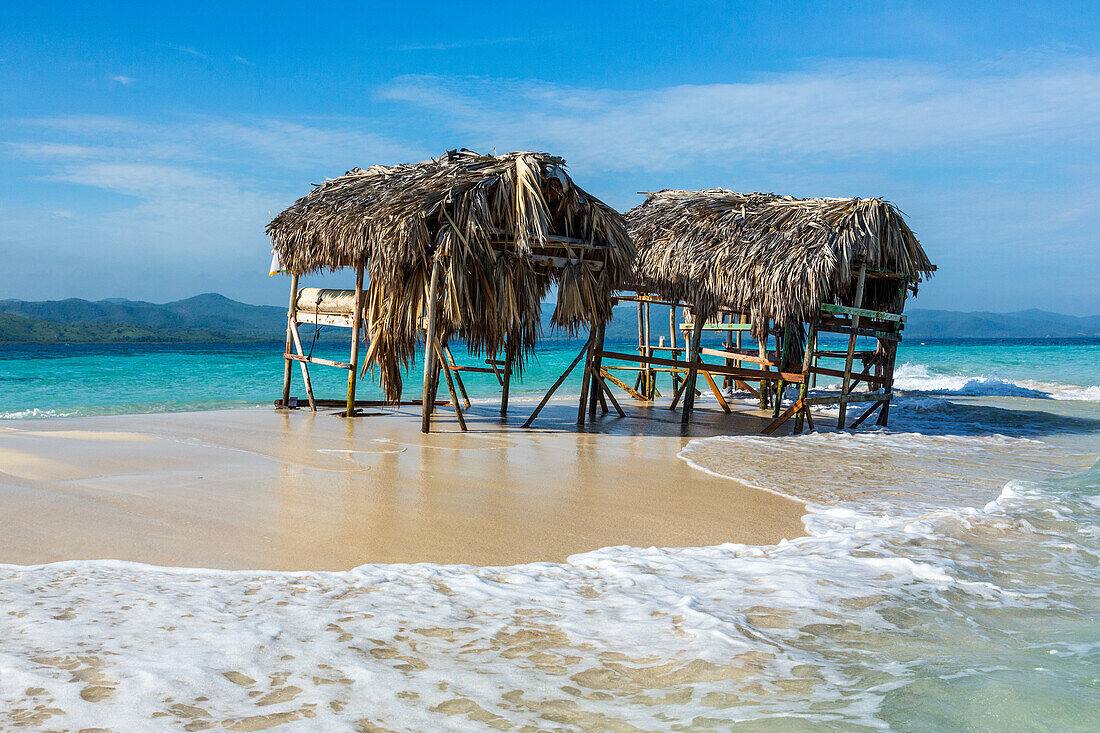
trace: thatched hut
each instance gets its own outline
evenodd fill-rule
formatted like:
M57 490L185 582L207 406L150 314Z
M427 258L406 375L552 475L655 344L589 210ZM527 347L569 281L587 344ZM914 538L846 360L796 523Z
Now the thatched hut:
M876 198L795 198L762 193L737 193L721 189L699 191L666 190L649 194L646 201L625 214L629 229L639 249L632 282L690 303L708 317L719 307L728 307L749 314L759 337L763 336L770 320L778 327L809 321L822 303L850 303L861 264L873 272L889 273L917 280L935 269L899 211L889 202ZM898 289L882 281L868 286L863 295L863 306L877 310L892 308Z
M541 336L541 303L555 285L558 299L550 323L571 332L603 325L611 316L610 291L629 275L635 252L621 215L574 183L565 170L564 159L543 153L515 152L500 156L453 150L438 158L418 163L355 169L319 185L276 217L267 227L276 255L293 276L348 267L358 271L356 307L364 315L367 349L362 370L375 372L388 400L401 400L403 374L419 345L426 345L425 394L425 428L435 390L439 347L454 339L463 340L473 355L505 355L509 366L520 367ZM355 381L349 380L349 414L352 409Z
M717 189L700 191L666 190L649 194L645 202L624 215L638 252L629 287L686 305L694 312L696 329L689 362L697 362L699 330L721 310L745 316L746 325L758 342L766 343L769 333L788 333L774 360L767 361L762 347L756 363L791 371L785 356L792 343L802 343L803 324L810 324L810 341L818 328L850 335L840 420L843 425L845 403L857 399L848 395L856 335L869 335L867 325L874 314L899 333L905 318L900 316L906 294L935 269L900 212L889 202L876 198L797 198L761 193L740 193ZM694 391L694 368L690 375L691 388L685 399L685 423L689 415ZM776 394L782 394L783 379L779 379ZM767 404L761 381L761 406ZM892 347L883 347L889 354L892 375Z

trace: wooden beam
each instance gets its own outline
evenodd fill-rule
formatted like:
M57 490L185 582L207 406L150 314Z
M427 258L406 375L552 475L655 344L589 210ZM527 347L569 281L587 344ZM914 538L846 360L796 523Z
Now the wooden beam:
M316 364L338 368L346 370L351 370L352 364L330 360L319 357L312 357L291 353L285 353L284 358L295 361L308 364ZM300 342L296 345L296 349Z
M803 408L803 404L802 400L795 400L790 406L773 420L761 433L765 435L771 435L794 414Z
M552 396L553 394L575 368L579 362L589 350L591 343L591 334L589 340L584 346L567 368L559 377L544 396L527 420L523 423L522 427L529 428L539 413Z
M876 410L884 406L884 401L876 401L857 418L849 427L849 429L856 429L862 423Z
M726 358L730 360L759 364L763 366L778 368L779 365L769 360L737 352L713 349L704 347L700 350L701 354Z
M729 406L709 371L705 370L700 370L704 376L716 398L725 413L730 414L731 410Z
M830 304L827 303L820 306L820 310L826 313L864 317L874 320L891 321L904 323L906 320L906 316L886 311L879 311L866 309L859 307L854 307Z
M704 325L703 330L708 331L751 331L751 324L747 323L710 323ZM693 326L687 323L682 323L680 329L686 331Z
M812 405L839 404L843 402L848 404L861 402L882 401L889 401L892 397L892 392L887 392L883 393L875 392L873 393L851 393L847 395L827 395L816 397L809 397L804 400L805 404Z
M794 383L801 383L802 375L798 373L778 372L734 368L697 361L688 361L668 359L657 357L644 357L616 352L602 351L600 355L604 358L638 362L672 367L676 367L682 370L700 369L709 371L713 374L728 374L741 379L775 381L779 379Z
M873 384L882 385L886 384L887 379L874 376L867 373L860 373L854 376L855 381L864 381ZM817 374L826 376L845 377L845 372L838 370L828 369L820 367L815 367L811 370Z
M645 396L624 382L608 372L608 367L601 366L600 371L601 376L627 392L633 398L640 401L648 401Z
M601 377L599 381L603 392L611 402L620 417L625 417L625 413L610 389Z

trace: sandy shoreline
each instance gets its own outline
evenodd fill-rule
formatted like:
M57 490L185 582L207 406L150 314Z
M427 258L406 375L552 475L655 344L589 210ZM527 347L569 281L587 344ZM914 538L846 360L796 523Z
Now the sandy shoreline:
M119 559L163 565L233 569L340 570L367 563L431 562L506 565L537 561L561 562L570 555L607 546L699 546L725 543L767 544L802 535L803 504L695 470L676 456L690 438L680 434L675 414L645 421L646 435L635 434L642 422L631 418L599 424L600 433L577 433L567 428L575 407L552 406L541 431L516 431L519 416L505 425L487 404L473 407L470 434L460 436L444 417L437 432L423 437L412 410L346 421L326 413L244 410L18 421L0 427L0 497L8 522L0 541L1 563L30 564L76 559ZM694 435L759 430L760 417L704 415Z

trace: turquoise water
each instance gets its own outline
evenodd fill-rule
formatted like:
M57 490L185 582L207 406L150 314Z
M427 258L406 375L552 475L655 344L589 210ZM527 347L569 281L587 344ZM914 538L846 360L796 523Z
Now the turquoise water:
M686 441L680 457L700 469L807 502L804 537L763 548L729 544L698 548L606 548L553 563L497 568L374 565L337 573L276 573L167 570L106 560L0 568L0 652L0 712L28 707L23 692L35 688L56 729L112 724L142 730L174 700L209 713L211 723L312 707L285 730L345 730L354 719L397 730L558 729L562 730L929 731L1096 731L1100 694L1100 340L906 342L900 352L890 430L831 431L787 437L722 436ZM8 349L0 361L0 429L33 426L38 417L271 405L282 387L281 344ZM116 702L85 703L74 693L73 672L44 663L77 648L120 685ZM520 399L538 395L577 353L580 343L548 341L515 390ZM269 706L220 674L228 666L301 690L300 698ZM317 368L318 393L338 398L344 390L343 372ZM470 392L495 397L495 379L471 376ZM321 344L317 353L339 360L344 350Z
M7 347L0 356L0 418L64 416L193 410L268 405L280 397L283 367L281 342L244 344ZM1028 390L1060 396L1060 384L1071 390L1100 385L1100 340L1052 340L1048 341L966 341L905 343L899 351L899 385L902 389L956 391L975 379L969 390L977 395L1009 392L1014 384L1023 395ZM518 400L540 395L572 360L582 344L572 341L545 341L514 384L512 393ZM346 394L346 372L315 366L311 371L317 396L339 398ZM494 376L468 373L463 378L472 397L494 397L499 394ZM323 342L314 349L316 355L335 360L347 359L347 347ZM405 379L408 397L417 398L422 378L418 363ZM382 397L369 376L358 383L357 394L362 400ZM295 364L293 394L304 398L299 371ZM561 390L567 394L579 385L579 368ZM457 350L455 355L461 363L480 366L482 362ZM632 343L608 344L607 348L630 352Z

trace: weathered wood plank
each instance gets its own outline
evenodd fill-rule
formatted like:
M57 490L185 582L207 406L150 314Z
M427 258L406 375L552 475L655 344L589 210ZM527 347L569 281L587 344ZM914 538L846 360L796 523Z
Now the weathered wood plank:
M906 322L906 316L885 311L879 311L855 307L831 304L821 304L820 309L824 312L845 315L865 317L875 320Z
M348 370L353 369L350 363L341 362L325 359L318 357L312 357L290 353L285 353L284 357L291 360L309 364L318 364Z
M839 395L841 394L812 397L808 397L803 401L809 405L839 404L842 400L848 404L861 402L882 401L889 401L893 394L888 392L886 393L851 393L847 395Z

